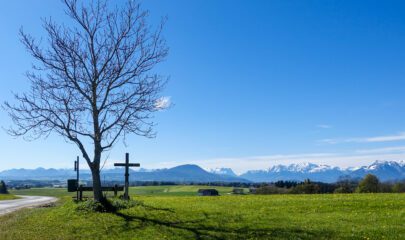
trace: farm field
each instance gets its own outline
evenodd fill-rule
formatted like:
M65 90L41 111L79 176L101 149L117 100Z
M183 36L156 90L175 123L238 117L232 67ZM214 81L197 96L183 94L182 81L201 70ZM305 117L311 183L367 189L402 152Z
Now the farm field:
M131 197L141 202L134 207L114 213L98 213L78 211L68 195L53 189L41 189L56 196L65 196L55 207L23 210L4 217L0 217L0 239L192 239L196 238L205 239L405 239L405 194L336 194L314 195L247 195L239 196L226 194L231 188L222 190L222 196L212 197L186 196L199 186L161 186L157 187L137 187L130 190L139 193ZM41 190L31 189L37 193Z

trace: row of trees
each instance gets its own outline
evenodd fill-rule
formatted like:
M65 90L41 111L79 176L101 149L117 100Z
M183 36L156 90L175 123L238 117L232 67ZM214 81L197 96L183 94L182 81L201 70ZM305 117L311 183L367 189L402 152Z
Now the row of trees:
M356 189L356 192L362 193L389 192L397 192L397 193L401 192L405 192L405 182L398 182L393 184L391 183L381 183L375 175L369 174L361 181Z
M391 183L384 183L380 182L378 178L374 175L368 174L360 181L353 180L349 179L341 180L336 183L330 184L331 183L313 182L308 179L303 182L279 181L275 183L271 184L265 184L259 187L256 191L257 194L283 194L287 193L296 194L308 194L331 193L363 193L394 192L396 193L405 192L405 181L401 182Z

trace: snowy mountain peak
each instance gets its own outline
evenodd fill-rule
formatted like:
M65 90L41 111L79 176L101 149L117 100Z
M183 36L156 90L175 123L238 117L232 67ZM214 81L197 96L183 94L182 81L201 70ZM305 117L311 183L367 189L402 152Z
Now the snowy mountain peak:
M210 169L209 173L210 172L215 174L224 175L233 176L237 176L233 171L231 168L217 168L213 169Z
M281 165L276 165L268 169L268 172L280 172L285 171L287 170L287 166Z
M391 161L386 161L378 160L376 161L370 165L366 167L365 168L365 169L370 170L374 170L390 168L392 169L399 170L405 166L401 160L401 162Z
M294 164L290 164L288 167L289 172L290 171L297 172L308 172L314 168L318 167L318 165L311 163L307 162L303 162L303 163Z
M304 173L311 172L320 172L332 169L332 167L328 165L319 165L307 162L303 162L305 163L291 164L287 166L283 165L276 165L268 169L268 172L272 172L276 173L288 171L289 172L306 172Z

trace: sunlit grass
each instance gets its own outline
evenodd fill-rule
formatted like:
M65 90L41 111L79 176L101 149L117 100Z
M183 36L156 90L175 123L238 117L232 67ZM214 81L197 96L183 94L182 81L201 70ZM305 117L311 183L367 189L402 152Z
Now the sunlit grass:
M0 194L0 201L3 200L9 200L18 199L18 197L11 194Z
M233 188L231 187L200 186L190 185L176 185L172 186L148 186L130 187L130 195L142 195L165 196L196 196L198 189L203 188L214 188L218 190L221 195L226 195L231 193ZM32 188L30 189L12 190L11 193L19 195L49 196L59 197L68 196L76 196L76 193L68 193L66 188ZM90 196L93 194L90 192L84 192L84 196ZM111 192L107 192L108 197L114 194ZM120 194L124 194L121 191ZM247 188L245 191L247 192Z
M177 196L131 196L143 203L131 208L115 213L87 213L76 210L76 206L68 196L64 198L59 206L50 208L25 210L0 218L0 239L192 239L196 238L207 239L368 239L405 239L405 194L327 194L323 195L271 195L263 196L253 195L237 196L229 195L217 197Z

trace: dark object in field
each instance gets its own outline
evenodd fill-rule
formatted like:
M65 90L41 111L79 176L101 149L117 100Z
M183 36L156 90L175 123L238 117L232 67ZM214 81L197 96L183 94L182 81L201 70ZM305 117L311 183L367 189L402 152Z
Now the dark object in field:
M198 191L198 195L201 196L219 196L219 194L217 190L215 189L199 189Z
M0 194L8 194L8 192L7 187L4 181L0 181Z
M244 194L244 189L242 188L233 188L232 193L235 194Z
M77 183L78 183L76 179L69 179L68 178L67 183L68 192L76 192L78 190Z

